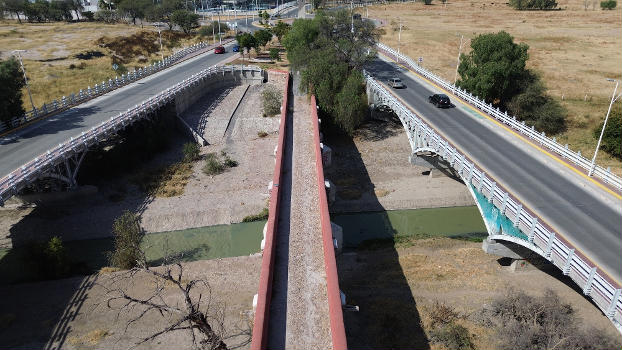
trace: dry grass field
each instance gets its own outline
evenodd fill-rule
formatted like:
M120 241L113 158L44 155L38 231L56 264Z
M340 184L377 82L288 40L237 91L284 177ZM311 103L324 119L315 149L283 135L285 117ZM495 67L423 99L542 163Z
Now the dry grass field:
M591 132L604 118L614 85L605 78L622 79L622 9L619 5L614 11L602 11L597 2L595 11L591 5L585 10L583 0L558 0L561 11L515 11L504 2L480 0L449 0L445 6L438 0L428 7L421 2L369 6L369 17L387 21L386 33L380 41L397 49L398 44L398 31L400 19L403 26L401 36L401 51L413 58L423 57L423 66L452 82L454 78L461 34L467 40L462 52L469 52L470 40L478 34L496 32L503 30L511 34L517 42L523 42L530 45L528 67L541 74L551 96L559 100L568 110L568 131L556 136L560 143L568 143L571 148L591 158L597 143ZM600 151L597 162L604 167L610 166L617 174L622 174L622 163Z
M160 59L160 48L158 34L154 27L123 24L106 24L93 22L75 23L60 22L36 24L28 23L20 24L15 21L0 22L0 58L5 59L11 55L11 50L22 49L28 51L23 54L25 67L28 76L35 105L39 107L45 102L49 102L108 79L115 76L115 72L112 68L113 59L129 70L135 67L142 67ZM163 31L162 35L163 53L165 57L174 51L202 40L197 37ZM27 110L31 108L30 101L24 88L23 104ZM88 52L99 52L92 56ZM82 54L81 58L76 56Z

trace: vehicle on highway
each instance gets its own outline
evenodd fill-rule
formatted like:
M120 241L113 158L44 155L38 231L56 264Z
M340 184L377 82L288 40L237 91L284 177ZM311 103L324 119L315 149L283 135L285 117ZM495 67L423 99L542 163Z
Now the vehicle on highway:
M219 46L215 48L214 51L215 54L224 54L226 51L224 47L225 46Z
M433 104L438 108L448 108L452 106L452 105L448 96L444 94L436 94L429 96L429 102Z
M393 87L394 88L404 88L404 84L402 82L400 78L394 77L395 78L390 78L388 81L389 86Z
M232 52L239 52L240 50L240 46L238 45L234 45L232 49Z

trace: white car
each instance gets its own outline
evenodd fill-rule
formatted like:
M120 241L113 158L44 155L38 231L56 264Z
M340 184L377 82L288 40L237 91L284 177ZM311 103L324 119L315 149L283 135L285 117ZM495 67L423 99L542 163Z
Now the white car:
M404 86L401 80L401 79L395 77L388 80L388 85L392 87L393 88L403 88Z

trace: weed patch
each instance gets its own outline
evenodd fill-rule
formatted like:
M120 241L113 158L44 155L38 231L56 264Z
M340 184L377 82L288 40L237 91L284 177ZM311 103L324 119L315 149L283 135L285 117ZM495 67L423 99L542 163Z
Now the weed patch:
M267 220L269 216L269 210L268 208L264 208L260 213L254 215L250 215L243 218L242 222L251 222L256 221Z

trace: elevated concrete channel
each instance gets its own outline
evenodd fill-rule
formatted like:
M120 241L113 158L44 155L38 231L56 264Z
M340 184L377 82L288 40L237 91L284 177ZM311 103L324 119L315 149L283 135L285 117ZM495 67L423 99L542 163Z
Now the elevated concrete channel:
M284 102L274 181L271 196L270 217L267 225L264 252L251 349L345 349L346 345L341 306L341 299L337 279L333 239L324 185L323 166L319 140L319 131L315 100L289 90Z

